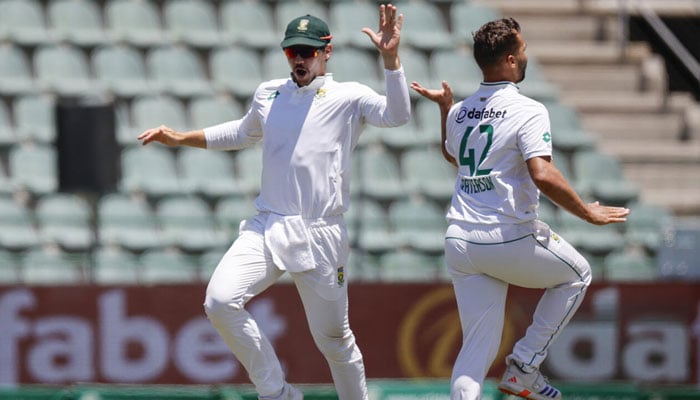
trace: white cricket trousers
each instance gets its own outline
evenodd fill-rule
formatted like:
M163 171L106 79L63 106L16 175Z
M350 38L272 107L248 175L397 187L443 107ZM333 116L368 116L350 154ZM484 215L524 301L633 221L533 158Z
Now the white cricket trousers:
M543 221L533 221L521 224L485 225L474 225L451 221L446 233L445 248L445 261L452 278L463 332L463 344L454 366L451 382L451 400L480 399L484 379L497 354L503 330L506 299L509 284L527 288L546 288L535 310L532 322L523 338L518 341L508 357L522 362L526 368L538 368L545 358L552 343L572 317L583 300L585 292L591 281L590 264L571 245L551 230Z
M261 398L274 398L280 394L286 382L284 372L271 344L245 308L246 303L276 282L284 272L275 265L264 241L264 217L258 215L241 229L241 233L223 257L213 273L208 286L204 305L207 316L238 360L244 367ZM291 274L303 304L310 330L316 345L328 362L338 395L340 400L366 400L368 397L362 356L349 325L348 310L347 281L338 285L338 266L347 266L349 251L342 224L314 227L314 249L317 267L308 271Z

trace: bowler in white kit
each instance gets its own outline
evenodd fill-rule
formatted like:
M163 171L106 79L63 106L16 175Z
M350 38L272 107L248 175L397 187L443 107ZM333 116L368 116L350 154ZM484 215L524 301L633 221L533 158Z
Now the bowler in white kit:
M463 333L463 344L454 366L451 381L451 399L480 399L484 380L496 356L501 341L508 284L529 288L546 288L534 313L531 325L506 358L507 369L499 386L500 391L527 399L544 400L562 399L562 395L538 370L553 342L576 312L591 281L591 269L586 259L545 223L537 219L540 192L564 209L593 224L600 225L625 221L629 209L583 202L556 167L552 158L552 140L556 132L551 132L548 112L542 104L521 94L516 84L524 79L527 62L526 45L516 20L509 18L487 23L474 33L474 57L483 72L483 82L473 95L455 105L449 84L443 82L442 89L430 90L413 81L411 86L422 95L438 103L441 115L444 157L458 168L454 192L447 217L449 223L445 240L445 262L453 281Z
M379 28L377 32L367 28L362 29L378 49L384 64L386 95L380 95L365 85L357 82L337 83L325 68L332 55L331 34L325 22L311 15L301 16L289 22L281 45L291 70L291 77L263 82L257 89L247 114L240 119L192 132L177 132L165 126L147 130L138 137L145 144L156 141L169 145L186 145L219 150L238 150L262 141L263 159L261 190L255 202L258 214L241 223L239 235L217 266L209 282L204 305L207 315L236 357L245 368L261 399L302 399L301 391L287 382L280 363L271 345L245 307L250 300L273 284L286 272L290 273L302 301L314 342L328 362L339 400L364 400L368 398L363 359L349 325L347 287L345 276L349 253L349 241L343 215L349 207L350 157L364 126L394 127L406 124L411 116L408 88L398 53L403 17L392 4L379 6Z

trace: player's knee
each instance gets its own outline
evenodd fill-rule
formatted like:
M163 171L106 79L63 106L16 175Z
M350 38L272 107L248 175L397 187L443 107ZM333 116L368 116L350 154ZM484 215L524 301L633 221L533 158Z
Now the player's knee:
M210 290L211 286L207 291L204 303L204 309L207 316L213 323L224 318L228 320L240 313L243 309L243 304L242 300L231 299L231 297L218 292L215 290Z
M328 359L332 361L345 362L353 358L356 349L354 336L350 330L338 336L324 335L314 335L314 340L320 352Z

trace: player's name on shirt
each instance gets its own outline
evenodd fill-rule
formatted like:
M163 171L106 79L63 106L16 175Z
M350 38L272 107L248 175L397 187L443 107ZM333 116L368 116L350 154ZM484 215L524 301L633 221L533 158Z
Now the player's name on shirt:
M461 177L460 189L467 194L473 194L480 193L493 190L495 186L491 177L489 176L479 176L475 177Z
M496 110L492 108L487 109L485 108L480 109L474 108L469 109L465 108L459 109L456 119L457 122L460 123L467 119L473 120L473 119L500 118L505 118L508 110Z

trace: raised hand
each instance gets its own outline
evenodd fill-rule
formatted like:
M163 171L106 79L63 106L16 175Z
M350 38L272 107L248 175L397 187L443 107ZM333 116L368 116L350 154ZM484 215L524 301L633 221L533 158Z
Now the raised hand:
M398 58L398 51L403 21L403 14L398 14L395 5L389 4L387 5L380 5L379 10L379 26L376 32L371 29L366 27L361 30L367 35L380 52L384 60L385 68L394 70L400 68L400 62Z
M429 89L424 87L419 83L415 81L411 83L410 87L422 96L432 101L437 103L440 109L447 110L454 104L453 91L446 81L442 81L442 89Z

